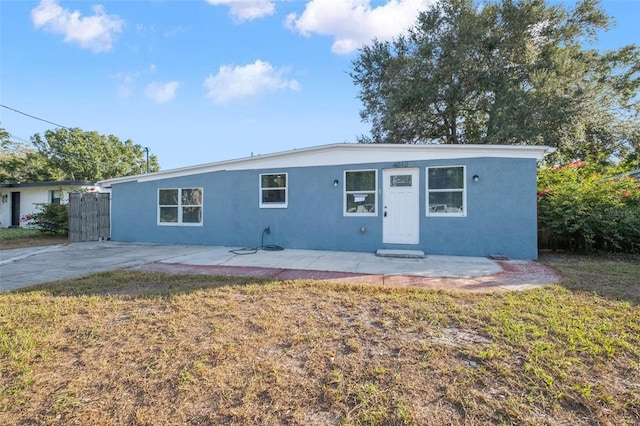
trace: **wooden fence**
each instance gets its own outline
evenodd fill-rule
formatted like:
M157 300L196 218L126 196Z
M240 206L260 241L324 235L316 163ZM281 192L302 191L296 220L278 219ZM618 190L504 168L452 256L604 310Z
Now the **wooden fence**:
M110 238L110 194L106 193L69 193L69 238L70 242L75 242L96 241Z

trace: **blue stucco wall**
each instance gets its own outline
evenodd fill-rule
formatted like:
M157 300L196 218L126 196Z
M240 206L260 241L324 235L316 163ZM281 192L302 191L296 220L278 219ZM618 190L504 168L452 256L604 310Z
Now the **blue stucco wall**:
M419 249L428 254L475 256L502 254L515 259L537 259L536 162L532 159L475 158L471 159L405 162L402 166L420 168L420 244L407 246L382 244L382 214L375 217L343 217L343 179L345 170L378 169L378 212L382 212L382 169L394 167L392 163L237 171L223 171L139 183L133 182L112 185L112 239L119 241L212 245L235 247L259 246L264 227L269 226L272 233L265 235L264 244L274 244L289 248L372 252L381 248L402 248ZM466 165L467 217L426 217L425 167L437 165ZM157 226L157 188L182 188L203 187L203 226ZM288 209L259 209L259 174L288 172ZM472 175L479 175L479 182L472 182ZM341 183L337 188L332 185L335 178Z

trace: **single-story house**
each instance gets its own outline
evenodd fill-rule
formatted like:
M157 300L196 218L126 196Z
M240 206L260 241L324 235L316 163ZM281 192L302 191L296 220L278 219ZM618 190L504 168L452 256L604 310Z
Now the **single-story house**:
M2 228L26 226L25 222L20 222L26 215L33 214L38 212L37 204L46 203L67 204L70 192L84 191L91 192L99 191L100 187L95 182L82 180L67 180L65 181L35 182L29 183L10 183L0 184L0 227Z
M464 145L333 144L106 180L98 183L103 187L112 189L111 238L116 241L212 245L234 247L254 247L262 245L278 245L285 248L373 252L382 249L419 250L427 254L474 256L502 255L518 259L537 259L537 220L536 175L537 163L552 149L541 146Z
M626 173L626 174L634 179L639 180L640 180L640 169L638 169L631 171Z

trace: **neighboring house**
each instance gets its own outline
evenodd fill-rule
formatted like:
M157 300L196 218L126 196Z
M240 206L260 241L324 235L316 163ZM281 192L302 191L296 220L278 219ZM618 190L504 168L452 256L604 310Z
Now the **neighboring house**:
M20 221L26 215L38 212L37 204L44 203L48 203L67 204L69 197L69 192L80 191L78 190L91 192L101 190L95 182L87 181L57 181L53 182L44 182L4 184L0 184L0 228L27 226Z
M99 185L112 191L111 219L113 240L119 241L249 247L274 244L286 248L373 252L379 249L421 250L428 254L473 256L504 255L512 258L537 259L536 163L552 150L541 146L334 144L101 181Z
M625 173L629 176L636 180L640 180L640 169L638 169Z
M636 181L640 181L640 169L630 171L621 173L604 178L604 180L614 179L618 178L629 177L635 180Z

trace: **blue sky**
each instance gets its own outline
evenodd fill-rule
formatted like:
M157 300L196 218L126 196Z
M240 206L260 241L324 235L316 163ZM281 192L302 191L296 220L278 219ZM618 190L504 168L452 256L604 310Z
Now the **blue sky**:
M416 14L433 0L370 1L366 0L103 0L74 1L56 0L1 0L0 5L0 104L58 124L112 135L148 147L158 158L162 169L167 169L331 143L354 142L358 135L369 132L369 125L360 121L358 91L348 74L359 47L375 37L387 40L415 22ZM631 43L640 44L640 0L603 0L602 6L618 25L600 36L597 48L612 49ZM24 141L55 126L0 107L0 126L11 132L13 140Z

